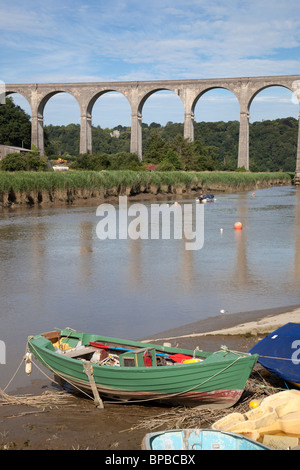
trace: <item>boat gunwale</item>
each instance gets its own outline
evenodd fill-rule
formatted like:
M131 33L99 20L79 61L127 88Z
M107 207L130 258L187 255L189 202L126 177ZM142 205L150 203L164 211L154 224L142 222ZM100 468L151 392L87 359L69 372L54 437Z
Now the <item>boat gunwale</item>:
M219 350L211 353L200 350L195 351L191 350L173 347L167 347L150 343L146 343L122 340L117 338L100 336L91 334L90 336L97 337L108 343L115 343L118 345L124 345L131 346L135 345L142 346L147 349L151 347L155 348L156 353L177 353L193 355L195 352L195 357L201 357L204 359L200 362L190 363L175 363L170 366L166 366L148 367L144 366L134 367L122 367L122 371L128 371L132 372L137 370L153 372L153 370L165 370L165 367L171 368L175 367L177 371L179 368L198 369L200 365L202 368L209 362L210 366L216 365L221 362L224 364L228 361L228 364L232 363L233 357L225 359L225 354L233 354L238 359L257 360L258 356L259 355L227 350ZM34 346L56 357L61 358L74 364L79 364L81 359L69 357L63 353L58 353L55 349L51 349L47 347L52 341L44 337L45 333L43 333L29 338L28 341L32 346L32 341L44 338L50 342L40 346ZM93 363L93 367L100 368L105 368L120 370L120 368L113 365ZM222 361L207 361L206 359L215 358L217 353L220 353L218 357L223 353ZM84 335L88 335L90 334L77 332ZM208 355L204 358L200 354ZM94 351L97 351L96 346ZM84 349L82 354L84 356ZM87 344L83 346L88 346Z

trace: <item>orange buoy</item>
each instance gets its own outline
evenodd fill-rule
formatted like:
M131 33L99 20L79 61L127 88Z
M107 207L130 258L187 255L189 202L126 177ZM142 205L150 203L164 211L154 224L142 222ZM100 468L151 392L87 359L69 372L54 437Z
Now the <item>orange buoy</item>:
M236 222L234 225L234 229L239 230L243 229L241 228L243 227L241 222Z

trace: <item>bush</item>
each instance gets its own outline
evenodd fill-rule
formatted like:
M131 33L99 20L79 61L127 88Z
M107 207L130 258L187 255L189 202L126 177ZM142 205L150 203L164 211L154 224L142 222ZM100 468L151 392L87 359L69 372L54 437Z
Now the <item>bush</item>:
M47 162L36 153L34 152L30 152L28 153L13 153L9 154L1 160L0 165L0 170L13 172L16 171L44 171L47 167Z
M24 154L18 153L11 153L2 159L0 163L0 169L3 171L23 171L27 170L27 162L24 156Z

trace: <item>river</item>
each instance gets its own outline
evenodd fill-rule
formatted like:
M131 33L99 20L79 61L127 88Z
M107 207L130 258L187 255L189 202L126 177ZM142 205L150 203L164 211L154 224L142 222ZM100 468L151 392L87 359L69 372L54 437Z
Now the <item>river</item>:
M156 240L109 239L100 241L95 230L99 221L95 207L32 208L3 210L0 215L0 282L1 310L0 339L6 350L5 364L0 364L0 388L4 387L16 370L25 351L27 336L45 331L67 327L105 335L136 339L203 319L220 315L221 310L228 314L300 304L300 188L285 186L230 194L218 194L215 202L204 204L204 246L197 250L186 250L184 239ZM31 380L25 376L23 367L13 384L20 386ZM234 223L238 220L243 223L243 230L234 231ZM181 199L180 204L196 205L194 199ZM149 208L152 201L146 201L145 205Z

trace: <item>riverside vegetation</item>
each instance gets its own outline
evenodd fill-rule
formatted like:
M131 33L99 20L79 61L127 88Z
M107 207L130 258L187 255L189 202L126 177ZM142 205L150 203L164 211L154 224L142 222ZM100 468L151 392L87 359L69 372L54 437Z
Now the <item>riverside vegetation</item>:
M206 191L231 191L244 190L281 184L291 184L291 174L282 172L262 173L234 172L202 172L166 171L158 172L121 170L98 171L40 172L0 172L0 204L5 207L14 204L30 204L65 203L70 204L86 200L95 200L97 203L107 198L121 195L134 196L139 195L145 197L149 194L157 196L169 194L184 195L196 194L199 190Z

